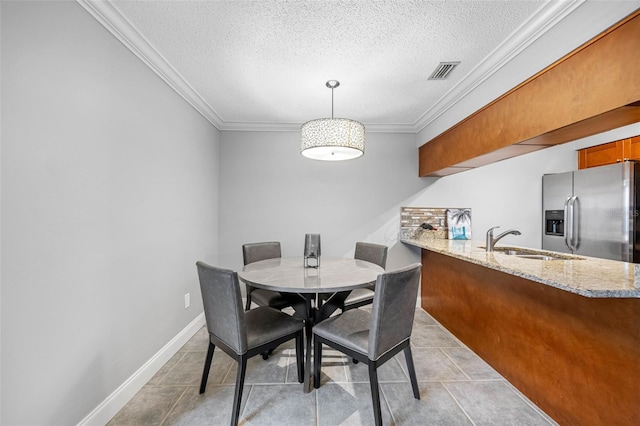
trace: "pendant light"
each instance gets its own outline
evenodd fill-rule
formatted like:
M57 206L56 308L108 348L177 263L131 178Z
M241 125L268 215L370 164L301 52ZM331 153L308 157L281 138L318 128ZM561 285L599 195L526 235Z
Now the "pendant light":
M365 126L361 123L353 120L342 118L334 118L333 107L333 90L341 84L336 80L330 80L326 82L326 86L331 89L332 97L332 105L331 118L316 119L304 123L301 128L301 154L308 158L326 161L338 161L358 158L364 154Z

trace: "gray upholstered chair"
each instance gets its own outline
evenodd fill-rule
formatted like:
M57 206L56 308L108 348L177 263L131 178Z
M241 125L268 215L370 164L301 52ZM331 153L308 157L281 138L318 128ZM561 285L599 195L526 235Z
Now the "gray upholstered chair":
M414 264L399 270L380 274L377 279L372 311L358 309L348 310L339 315L321 322L313 327L314 347L314 388L320 388L320 368L322 360L322 344L327 345L361 362L367 363L368 367L375 422L376 426L382 424L377 369L403 349L415 400L420 398L410 345L410 341L415 311L421 268L421 264Z
M256 288L246 283L246 301L245 310L249 310L252 302L260 306L269 306L280 310L291 305L279 292ZM260 242L258 243L243 244L242 248L244 265L262 260L277 258L281 258L281 248L279 242Z
M384 269L386 268L386 264L388 248L387 246L364 242L357 242L356 244L354 256L355 259L364 260L378 265ZM371 304L373 301L375 285L371 284L369 287L354 289L347 297L341 308L343 312L352 309Z
M298 379L302 384L304 367L303 354L303 336L304 324L302 320L294 318L270 307L260 307L244 312L237 273L231 270L214 267L198 261L197 266L203 300L205 316L210 340L200 387L200 394L204 393L215 348L218 347L238 362L238 366L231 424L236 425L238 421L247 362L248 358L272 349L285 342L295 338Z

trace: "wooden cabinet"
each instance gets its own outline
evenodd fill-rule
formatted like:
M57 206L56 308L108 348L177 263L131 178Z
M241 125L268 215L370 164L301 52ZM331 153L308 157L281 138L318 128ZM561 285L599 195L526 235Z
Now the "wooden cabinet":
M628 160L640 160L640 135L634 137L591 147L583 149L578 151L578 165L579 169L605 165Z
M590 298L432 251L422 249L421 305L426 311L561 425L640 425L640 326L640 298Z
M627 143L627 155L630 160L640 160L640 135L632 138L626 139Z
M640 121L640 52L638 41L640 37L640 9L627 18L557 61L447 130L427 141L421 139L419 151L419 176L446 176L551 146L573 141Z

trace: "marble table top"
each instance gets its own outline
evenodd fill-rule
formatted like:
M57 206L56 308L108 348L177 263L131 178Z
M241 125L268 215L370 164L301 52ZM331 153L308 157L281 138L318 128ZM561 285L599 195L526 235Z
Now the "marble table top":
M256 287L277 291L303 293L317 293L346 291L365 286L375 281L378 275L384 272L383 268L375 264L368 262L351 258L325 257L320 257L320 266L316 268L304 268L304 257L282 258L271 259L255 262L244 266L242 271L238 272L239 279Z

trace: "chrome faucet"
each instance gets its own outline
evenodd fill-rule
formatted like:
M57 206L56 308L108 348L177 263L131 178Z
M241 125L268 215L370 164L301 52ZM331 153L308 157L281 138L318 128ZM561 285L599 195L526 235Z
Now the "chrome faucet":
M494 238L493 235L493 230L500 227L496 226L489 229L486 234L486 251L491 252L493 251L496 243L501 239L506 236L510 234L517 235L521 235L520 231L513 229L508 230L500 234Z

